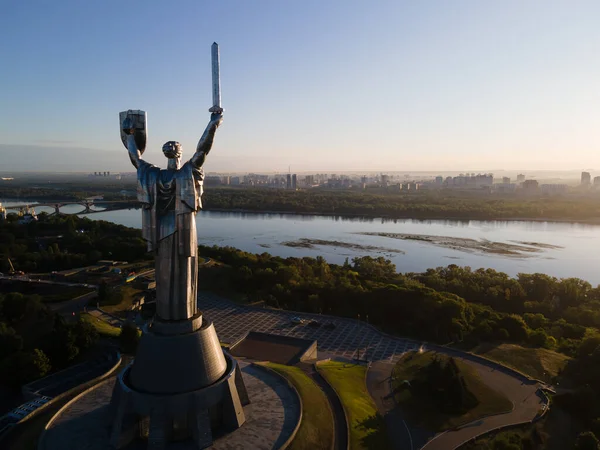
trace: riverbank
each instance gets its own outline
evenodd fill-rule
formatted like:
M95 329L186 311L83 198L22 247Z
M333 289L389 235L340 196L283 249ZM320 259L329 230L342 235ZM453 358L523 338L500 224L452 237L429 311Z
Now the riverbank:
M425 216L411 215L403 216L355 214L351 213L319 212L304 212L281 210L260 210L228 208L202 208L206 212L232 213L249 214L282 215L294 215L312 217L339 217L353 219L362 219L370 221L376 220L391 221L413 220L420 221L443 221L468 222L472 221L493 222L497 221L508 222L539 222L584 224L589 225L600 225L600 217L588 218L579 218L525 217L486 217L470 216L466 217L448 216Z

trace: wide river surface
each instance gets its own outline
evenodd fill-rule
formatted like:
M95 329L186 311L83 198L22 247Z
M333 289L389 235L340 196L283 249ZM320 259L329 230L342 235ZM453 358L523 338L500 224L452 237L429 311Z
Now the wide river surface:
M511 274L540 272L559 277L576 277L584 279L595 285L600 283L600 226L574 223L523 221L392 220L282 214L203 212L197 214L198 242L205 245L231 246L253 253L267 252L282 257L323 256L327 261L338 264L360 255L382 256L391 260L400 272L422 272L428 268L455 264L474 268L491 268ZM94 220L105 220L135 228L141 228L141 211L132 209L92 213L86 216ZM63 213L79 213L84 207L73 205L60 208ZM52 212L51 208L39 207L35 210ZM7 207L13 202L2 202Z

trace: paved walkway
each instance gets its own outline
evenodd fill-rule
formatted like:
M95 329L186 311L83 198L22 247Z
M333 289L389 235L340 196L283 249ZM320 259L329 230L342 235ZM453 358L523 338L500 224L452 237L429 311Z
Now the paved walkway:
M367 377L366 382L369 393L374 400L378 410L385 421L391 448L394 450L416 450L421 448L434 434L426 430L410 426L405 420L401 412L397 407L392 396L391 379L391 375L394 365L388 362L380 361L372 364L367 373Z
M257 331L314 340L318 340L318 350L335 356L350 359L356 356L359 349L361 359L397 361L404 352L421 348L421 343L405 339L388 336L362 322L333 316L324 316L278 310L249 307L237 304L208 292L203 291L198 294L198 304L206 319L213 321L220 340L231 344L242 338L248 331ZM292 317L299 317L306 320L305 324L295 325L291 323ZM312 319L318 320L320 327L313 327L307 324ZM325 327L328 322L336 326L332 330Z
M385 418L394 449L422 450L452 450L466 441L481 434L499 427L531 421L543 406L542 398L537 395L537 383L518 379L504 372L470 360L462 359L465 363L474 367L487 385L497 391L504 393L513 404L514 408L511 412L481 419L456 429L441 433L433 437L431 433L426 430L411 426L409 422L404 421L402 413L396 406L391 395L392 391L390 381L393 365L385 362L377 362L373 364L367 375L367 386L371 395L374 399L380 413Z
M488 417L466 425L458 429L448 431L437 436L422 448L426 450L447 450L455 448L464 442L483 433L490 431L496 428L531 421L542 408L544 404L542 398L537 395L538 384L534 382L526 382L511 376L502 371L470 361L464 360L464 362L474 366L485 383L491 388L503 393L514 404L514 409L509 413Z

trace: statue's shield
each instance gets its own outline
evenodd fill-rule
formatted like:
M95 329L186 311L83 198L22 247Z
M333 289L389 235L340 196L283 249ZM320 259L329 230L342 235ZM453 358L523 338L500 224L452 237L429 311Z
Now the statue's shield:
M129 119L132 127L135 129L134 135L138 150L142 153L145 151L147 139L147 115L145 111L139 110L127 110L119 113L121 137L122 141L127 149L127 136L123 130L123 126L125 119Z

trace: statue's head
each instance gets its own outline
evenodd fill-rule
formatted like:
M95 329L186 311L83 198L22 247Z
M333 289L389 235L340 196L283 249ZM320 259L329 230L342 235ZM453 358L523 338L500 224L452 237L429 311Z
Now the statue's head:
M169 159L176 159L181 158L182 154L182 147L180 143L176 141L168 141L163 145L162 150L165 156Z

